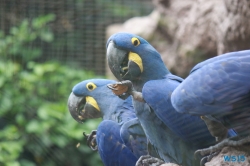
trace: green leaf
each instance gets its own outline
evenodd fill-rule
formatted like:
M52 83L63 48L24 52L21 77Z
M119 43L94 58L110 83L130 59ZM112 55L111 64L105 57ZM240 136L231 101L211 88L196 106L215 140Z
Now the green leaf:
M44 31L42 32L41 32L40 36L43 41L49 42L53 41L53 33L52 33L49 31Z
M34 163L30 161L25 159L21 159L20 162L20 166L36 166L36 164L34 164Z
M41 133L41 131L42 133L41 128L38 121L36 120L31 120L26 126L26 131L29 133Z
M43 27L46 23L54 20L55 19L55 15L53 14L47 14L49 15L41 16L37 18L32 21L32 26L37 29Z
M15 161L19 155L22 150L23 142L21 141L17 141L18 140L14 141L4 141L0 142L0 162L7 163L11 163Z

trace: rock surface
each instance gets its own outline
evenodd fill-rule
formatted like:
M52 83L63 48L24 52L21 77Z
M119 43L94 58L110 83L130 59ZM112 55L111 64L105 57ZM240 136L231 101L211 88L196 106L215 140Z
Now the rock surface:
M206 163L205 166L250 166L250 146L248 145L249 146L231 147L224 147L221 151L217 156L213 157L211 161ZM236 161L232 161L233 158L231 158L231 161L225 161L225 157L235 156ZM229 159L228 157L227 159Z
M212 158L210 162L205 163L205 166L250 166L250 145L245 145L247 146L233 147L224 147L219 154ZM178 166L177 164L169 163L165 163L167 164L163 164L160 166ZM233 158L232 156L234 156L234 159ZM227 160L227 161L224 160L228 159ZM234 161L232 160L236 160ZM232 158L229 158L230 157ZM231 161L228 161L229 160Z

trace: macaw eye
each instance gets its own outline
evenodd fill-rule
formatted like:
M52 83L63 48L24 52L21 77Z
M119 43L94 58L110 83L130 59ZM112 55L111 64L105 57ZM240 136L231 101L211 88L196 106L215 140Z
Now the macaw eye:
M86 87L89 91L91 91L95 89L96 87L97 86L93 83L91 82L87 84Z
M135 37L134 36L131 40L131 41L134 46L138 46L140 43L139 39Z

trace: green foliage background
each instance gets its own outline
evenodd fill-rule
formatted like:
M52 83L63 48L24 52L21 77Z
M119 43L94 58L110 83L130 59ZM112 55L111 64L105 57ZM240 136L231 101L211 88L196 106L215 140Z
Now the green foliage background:
M56 165L65 166L72 165L76 166L81 165L102 165L99 156L96 152L92 152L86 145L82 133L84 131L89 132L97 127L100 120L95 120L87 121L83 124L79 124L73 120L67 109L67 100L73 86L77 83L85 79L96 77L93 73L86 71L76 69L57 62L49 61L42 63L36 62L37 58L43 56L42 50L31 45L33 41L39 41L49 43L53 43L53 34L47 25L48 22L54 20L55 16L51 14L45 16L41 16L32 20L23 20L19 26L10 28L9 36L0 31L0 121L0 166L30 166L41 165L52 166ZM76 149L76 143L81 143L80 147Z

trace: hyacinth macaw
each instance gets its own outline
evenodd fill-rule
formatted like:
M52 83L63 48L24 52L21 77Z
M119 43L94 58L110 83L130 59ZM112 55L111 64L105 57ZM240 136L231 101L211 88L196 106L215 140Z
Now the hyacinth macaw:
M127 98L126 100L122 100L110 92L106 85L110 83L115 83L115 81L103 79L92 79L83 81L74 86L71 94L68 100L68 107L71 114L73 118L77 121L81 123L87 119L103 117L103 121L99 125L97 129L96 138L97 145L100 156L105 166L131 166L136 164L136 162L140 156L148 154L147 149L147 139L142 128L141 127L138 120L135 115L134 109L132 105L132 98Z
M249 122L250 118L250 50L243 51L228 53L209 59L198 64L191 70L190 74L174 91L171 97L171 101L175 109L179 112L202 116L207 120L210 120L220 122L227 128L232 128L237 132L238 136L244 137L250 134L250 126ZM229 143L227 139L225 140L228 145L239 145L250 141L249 136L239 141ZM208 149L206 153L210 153L212 149ZM219 144L222 145L224 141Z
M173 162L181 165L190 166L198 165L199 161L194 159L193 152L197 149L215 144L215 140L210 134L204 121L198 116L178 113L173 107L171 103L171 95L175 88L179 86L183 79L170 73L163 62L159 53L144 39L136 35L127 33L117 33L110 37L107 42L107 59L109 67L116 78L120 81L123 81L119 84L126 84L131 87L131 81L133 86L130 90L130 94L133 95L133 104L138 118L144 130L147 137L151 143L156 149L160 157L166 162ZM122 99L125 96L119 95Z

